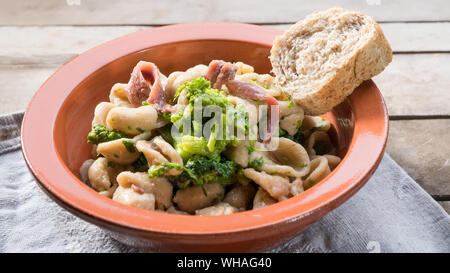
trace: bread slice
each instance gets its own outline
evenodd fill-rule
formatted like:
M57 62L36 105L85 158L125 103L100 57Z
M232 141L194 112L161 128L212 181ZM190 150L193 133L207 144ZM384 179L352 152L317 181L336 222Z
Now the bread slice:
M276 79L282 90L286 93L298 104L304 108L306 114L316 115L328 112L335 106L343 101L358 86L364 81L380 73L392 60L392 50L381 29L374 19L359 12L335 7L321 12L315 12L309 15L305 19L298 22L282 35L277 37L272 46L270 59Z

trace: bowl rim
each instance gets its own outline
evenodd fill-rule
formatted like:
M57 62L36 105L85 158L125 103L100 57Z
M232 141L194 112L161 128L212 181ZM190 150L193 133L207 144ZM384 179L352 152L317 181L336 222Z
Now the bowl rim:
M311 189L287 200L263 208L222 216L207 216L195 217L183 215L176 215L144 210L121 204L98 194L80 181L68 168L61 159L54 143L54 127L60 110L72 90L92 73L118 58L153 47L171 43L204 40L228 40L251 43L271 47L274 36L282 34L282 30L269 27L238 23L218 22L205 22L171 25L149 29L129 34L101 44L77 56L61 67L42 84L29 103L24 116L21 132L21 145L24 158L28 167L40 186L60 205L91 222L99 222L121 229L167 234L192 235L217 234L248 231L280 223L287 223L301 220L326 209L333 209L356 192L364 184L379 165L386 145L389 123L387 109L381 93L371 80L364 82L361 88L368 88L370 92L355 92L347 98L353 109L355 117L354 134L346 156L335 170ZM372 103L369 111L357 102L362 99ZM362 117L366 122L360 122Z

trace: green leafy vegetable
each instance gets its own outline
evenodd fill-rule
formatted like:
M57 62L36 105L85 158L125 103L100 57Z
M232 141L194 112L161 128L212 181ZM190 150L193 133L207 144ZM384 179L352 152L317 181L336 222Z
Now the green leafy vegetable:
M220 157L220 153L223 152L228 145L238 145L238 140L235 135L235 130L244 130L244 133L248 131L248 115L242 107L236 107L227 99L225 95L218 90L211 88L210 83L203 77L199 77L183 84L177 91L175 97L178 97L183 90L186 90L186 96L190 104L182 110L172 114L170 119L181 132L186 122L191 123L191 134L175 137L174 142L174 146L185 161L194 155L200 155L205 156L211 159ZM194 106L198 105L203 107L212 106L217 107L218 111L213 112L212 117L202 117L201 121L195 119L195 114L199 112L194 110ZM202 125L211 120L211 132L209 135L201 136ZM228 126L229 122L233 122L233 126Z
M114 140L127 137L127 134L123 132L116 130L109 130L103 125L95 125L87 137L87 142L90 144L97 144Z
M128 151L128 152L132 153L136 152L136 148L134 146L134 142L126 140L122 140L122 142Z
M165 162L159 165L153 165L149 168L148 172L149 178L162 177L166 174L165 173L172 169L181 170L185 169L183 167L179 165L174 163Z
M157 177L161 177L165 175L165 173L172 169L180 170L184 171L180 175L168 177L172 183L181 183L183 188L191 184L198 185L202 185L210 183L218 183L224 185L228 185L234 183L235 179L235 174L238 166L232 161L227 160L223 158L219 158L211 159L207 157L199 155L193 155L186 163L184 167L173 163L164 163L156 166L152 166L149 170L149 178Z
M256 170L260 170L261 168L264 163L264 159L262 157L258 157L253 160L248 162L248 166L251 168L254 168Z
M132 163L132 165L134 172L147 172L149 168L147 159L145 158L144 154L141 153L141 154L137 160Z

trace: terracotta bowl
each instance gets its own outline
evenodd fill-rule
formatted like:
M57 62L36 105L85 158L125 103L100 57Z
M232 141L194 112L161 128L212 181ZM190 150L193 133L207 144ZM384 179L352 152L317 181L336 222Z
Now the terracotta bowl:
M365 82L344 102L325 115L333 124L332 137L343 159L340 165L326 178L309 190L297 196L267 207L226 216L204 216L200 217L164 214L123 205L100 195L79 180L79 168L83 161L89 158L91 148L86 142L95 106L102 101L108 100L109 90L115 82L127 82L132 69L139 60L153 61L167 75L172 71L183 70L200 63L207 64L213 59L240 61L253 65L258 73L267 73L272 69L268 57L272 41L281 31L276 29L237 23L194 23L155 28L131 34L100 45L78 56L62 67L47 80L36 93L29 105L24 118L21 137L23 154L29 168L44 191L60 205L77 216L110 232L114 238L126 244L152 251L194 251L217 252L230 251L239 252L268 250L289 240L300 233L313 223L348 199L363 186L377 167L382 157L388 134L388 116L385 104L379 91L372 81Z

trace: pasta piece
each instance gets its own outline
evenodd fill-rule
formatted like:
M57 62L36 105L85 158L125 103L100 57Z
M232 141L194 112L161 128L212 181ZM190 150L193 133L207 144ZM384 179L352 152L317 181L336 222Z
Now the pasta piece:
M195 211L196 216L197 215L210 216L227 215L235 213L239 211L238 209L225 202L219 202L221 203Z
M156 207L163 210L168 208L172 206L172 201L173 187L171 183L166 180L168 179L158 177L151 179L149 178L147 173L143 172L138 172L134 173L127 171L120 173L117 177L117 181L120 186L124 188L133 188L137 191L143 193L151 193L154 195L156 203Z
M175 149L160 136L158 136L149 141L137 141L136 147L138 151L143 152L148 162L149 166L158 165L165 162L169 162L177 164L183 167L183 161L181 157ZM172 169L164 174L173 176L181 174L181 170Z
M158 116L157 112L153 106L148 105L136 108L116 107L110 110L107 116L106 121L107 126L110 128L122 131L130 135L134 136L139 134L143 131L150 131L163 125L157 123Z
M224 187L221 185L216 183L214 184L207 184L203 185L203 190L201 186L190 186L184 189L181 189L177 191L173 200L178 206L181 210L186 212L193 213L197 210L207 207L213 204L219 200L224 194ZM204 190L206 193L205 195Z
M118 187L118 184L114 184L112 187L106 190L102 191L99 192L99 194L109 198L113 198L114 193Z
M304 110L298 105L293 102L289 101L280 101L279 99L278 104L279 102L280 113L280 117L285 117L293 114L297 114L301 113L302 115L304 114Z
M94 118L92 122L92 127L96 125L106 125L106 118L109 111L115 107L117 107L113 104L108 102L100 102L96 107L94 113Z
M310 172L306 178L303 185L304 189L307 190L327 176L331 171L328 165L328 161L325 157L321 156L316 156L311 162L311 167Z
M227 150L223 153L227 156L227 158L233 161L239 165L243 167L247 167L249 159L248 142L249 141L241 140L238 145L237 147L232 146L226 149Z
M308 138L305 145L309 156L321 155L328 154L333 154L335 153L335 149L331 142L331 141L327 133L320 131L314 131Z
M133 140L136 142L140 140L149 140L151 138L152 134L151 132L147 131L145 132L144 132L140 134L133 137Z
M324 154L326 155L322 155L327 159L329 167L331 171L335 169L340 162L341 160L342 159L334 155Z
M236 75L235 79L241 81L246 81L257 85L261 87L269 94L274 97L276 97L280 96L282 92L280 88L276 84L275 80L271 75L267 74L259 74L251 72L249 73L242 74L240 75Z
M183 215L189 215L189 213L182 211L176 209L176 208L172 206L166 210L166 213L172 214Z
M277 201L269 195L270 194L261 187L259 187L257 191L253 201L253 205L252 210L260 208L273 204L278 202Z
M113 168L108 167L108 159L101 157L94 161L89 168L88 172L88 176L91 187L97 191L102 191L107 190L116 182L117 171Z
M290 192L292 196L295 196L303 192L304 190L303 184L303 180L300 178L296 178L295 180L291 182L290 187Z
M304 112L302 108L298 105L290 101L279 101L280 113L280 126L283 130L287 131L289 135L294 135L300 128L302 124L304 117Z
M167 84L165 86L165 90L169 98L173 98L179 87L181 87L185 82L190 81L195 78L201 77L202 76L207 72L208 68L206 65L201 64L195 66L188 69L184 72L174 72L170 74L167 80Z
M119 186L114 193L112 199L120 203L147 210L155 210L155 196L151 193L141 193L137 192L132 188L125 188Z
M274 198L280 201L288 198L290 191L290 186L289 179L280 176L274 175L270 175L263 171L259 172L251 168L246 168L248 169L244 169L244 175L248 178L252 180L261 187L265 190Z
M248 73L252 73L254 72L254 68L251 66L242 62L238 62L234 63L234 64L237 69L236 74L236 75L240 75Z
M287 131L288 134L292 136L293 135L299 130L299 123L300 125L303 119L303 113L294 113L296 114L292 114L285 117L280 120L280 126L283 130Z
M126 90L127 84L120 83L116 83L111 89L109 97L111 103L117 106L128 107L133 107L133 106L129 101L127 96L127 92Z
M309 171L309 163L310 163L308 155L303 146L293 141L286 138L279 138L278 146L275 151L267 151L261 152L257 151L250 153L250 162L261 157L265 160L263 164L260 169L270 174L278 174L293 177L304 177ZM258 142L257 149L262 150Z
M136 150L134 146L135 144L134 140L125 138L121 138L116 140L100 143L97 148L97 153L103 155L107 160L123 165L130 164L137 160L140 155Z
M225 197L223 201L238 209L245 210L249 208L251 204L256 192L256 188L252 183L245 186L239 183L236 183L233 187L225 196Z
M96 160L92 159L87 159L89 160L84 161L80 168L80 177L81 179L85 184L89 185L89 179L88 175L89 169L94 162Z
M317 130L325 132L329 130L331 126L330 122L327 120L319 116L313 116L305 115L303 120L302 123L301 129L306 137L308 137L313 131Z

